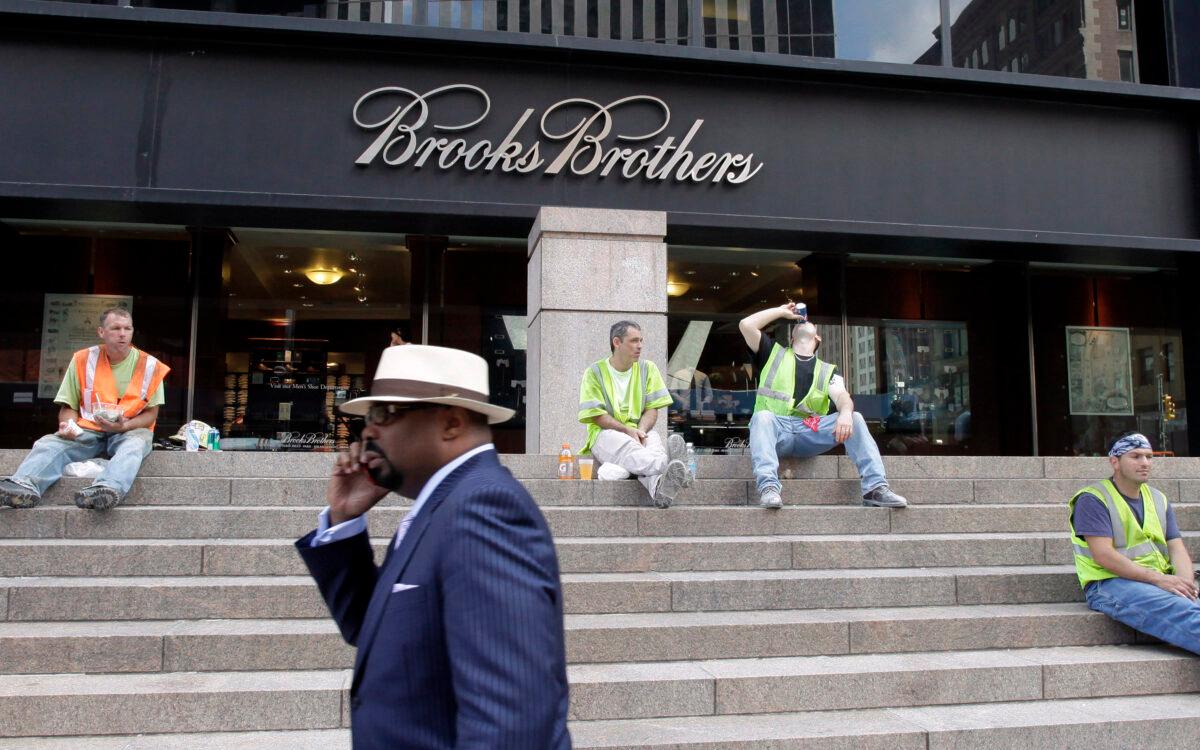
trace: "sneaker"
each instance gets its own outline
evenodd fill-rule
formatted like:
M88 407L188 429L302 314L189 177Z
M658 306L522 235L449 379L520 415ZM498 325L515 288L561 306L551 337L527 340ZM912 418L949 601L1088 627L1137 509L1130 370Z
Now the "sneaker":
M674 500L679 490L684 486L688 473L687 469L683 461L673 460L668 463L666 470L658 482L653 498L655 506L659 508L668 508Z
M780 492L774 489L766 489L760 495L759 506L766 509L780 509L783 505Z
M75 505L82 509L107 510L117 506L122 498L114 489L100 485L92 485L77 492L74 497Z
M895 493L886 485L882 485L873 489L863 496L863 505L890 508L899 508L908 506L906 498Z
M40 501L40 496L34 491L11 480L0 480L0 507L23 508L34 508Z
M685 488L692 486L694 481L694 477L690 469L687 465L687 455L686 442L681 434L673 434L669 436L667 443L668 461L678 461L683 462L686 470L686 475L682 486Z

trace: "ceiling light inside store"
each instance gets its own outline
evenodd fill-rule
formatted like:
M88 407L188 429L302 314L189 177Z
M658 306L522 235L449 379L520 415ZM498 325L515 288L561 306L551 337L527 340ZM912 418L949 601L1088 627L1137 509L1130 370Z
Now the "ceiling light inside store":
M313 283L319 285L331 285L337 283L344 276L344 272L336 267L332 268L322 268L318 267L305 271L305 276Z
M679 297L685 295L690 287L688 284L675 281L667 281L667 292L669 297Z

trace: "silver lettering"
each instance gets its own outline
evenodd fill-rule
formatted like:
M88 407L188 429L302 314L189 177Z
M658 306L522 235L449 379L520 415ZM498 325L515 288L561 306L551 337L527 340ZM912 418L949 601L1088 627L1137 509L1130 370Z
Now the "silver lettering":
M670 135L655 143L671 123L671 111L664 100L645 94L622 97L606 104L582 98L563 99L544 109L531 140L522 141L522 132L537 112L527 107L500 141L440 137L436 132L465 132L483 123L492 111L489 94L475 85L457 83L418 92L398 86L385 86L368 91L357 100L351 113L356 126L373 134L371 141L354 162L365 168L380 160L387 166L489 172L497 170L507 173L559 175L564 172L601 179L614 176L629 180L741 184L753 178L764 165L755 161L752 153L694 152L688 149L703 127L704 119L696 119L682 138ZM479 115L460 116L447 122L436 99L462 96L477 103ZM648 131L630 133L629 118L635 114L644 123L646 108L659 113ZM544 140L561 144L548 165L540 153ZM639 148L624 146L620 142L644 142ZM635 107L639 112L624 113Z

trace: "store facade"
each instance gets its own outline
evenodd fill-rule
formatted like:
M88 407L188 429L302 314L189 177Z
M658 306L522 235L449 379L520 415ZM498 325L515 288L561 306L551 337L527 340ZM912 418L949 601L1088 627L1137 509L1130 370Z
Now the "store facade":
M1005 74L971 65L892 65L682 45L654 45L455 29L3 0L0 4L0 247L11 271L2 282L9 312L0 331L0 442L23 448L52 424L56 352L71 350L89 309L116 300L133 308L137 343L173 365L159 437L192 417L219 426L237 448L326 451L346 442L353 428L334 417L334 406L364 388L393 329L409 340L477 350L490 362L493 393L522 415L497 435L502 450L525 451L530 400L575 399L530 389L528 327L537 325L529 238L540 209L548 205L664 214L665 259L650 308L597 303L595 310L653 310L651 348L676 398L668 420L705 451L743 451L754 383L736 321L752 311L802 298L822 330L824 357L838 364L885 454L1094 455L1112 435L1132 428L1165 437L1164 449L1188 456L1200 448L1200 432L1187 420L1188 382L1200 383L1200 315L1189 296L1200 271L1200 93L1197 89ZM608 347L591 333L552 344L596 360ZM570 270L579 289L610 269L582 267ZM1016 15L1013 40L1039 17Z

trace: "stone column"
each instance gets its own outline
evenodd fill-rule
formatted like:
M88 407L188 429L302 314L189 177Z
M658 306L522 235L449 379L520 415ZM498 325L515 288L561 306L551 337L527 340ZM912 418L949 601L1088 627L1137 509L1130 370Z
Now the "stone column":
M585 439L585 428L577 420L579 386L585 367L609 354L608 333L610 325L620 319L630 319L642 325L646 343L642 354L665 372L667 356L666 327L667 294L666 214L662 212L556 207L542 207L528 239L527 453L556 453L565 440L577 451ZM656 427L665 436L667 415L663 412Z

